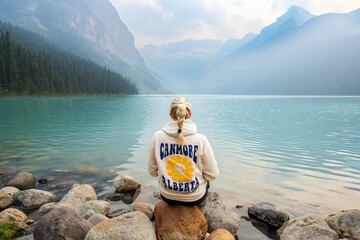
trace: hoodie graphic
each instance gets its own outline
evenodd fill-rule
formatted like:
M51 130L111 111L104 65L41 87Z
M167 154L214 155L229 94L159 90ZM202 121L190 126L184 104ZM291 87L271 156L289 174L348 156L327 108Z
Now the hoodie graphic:
M149 150L148 170L151 175L155 177L159 176L159 186L161 194L168 199L187 202L195 201L199 199L205 194L207 181L212 181L217 177L219 173L212 149L208 141L204 135L197 133L196 125L190 120L186 118L182 129L182 133L185 139L185 144L181 145L177 143L178 131L177 121L171 120L164 126L162 130L155 133L152 139Z

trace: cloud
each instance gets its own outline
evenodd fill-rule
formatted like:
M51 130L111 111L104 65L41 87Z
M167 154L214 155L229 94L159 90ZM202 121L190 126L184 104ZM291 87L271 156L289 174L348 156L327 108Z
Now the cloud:
M139 48L146 44L160 44L175 41L179 41L187 39L221 39L225 41L230 38L240 38L249 32L259 32L261 28L273 22L281 15L292 5L297 5L306 9L314 14L322 14L328 12L348 12L360 7L360 0L272 0L224 0L220 1L208 0L193 0L189 1L167 0L110 0L119 13L120 17L135 37L135 43Z

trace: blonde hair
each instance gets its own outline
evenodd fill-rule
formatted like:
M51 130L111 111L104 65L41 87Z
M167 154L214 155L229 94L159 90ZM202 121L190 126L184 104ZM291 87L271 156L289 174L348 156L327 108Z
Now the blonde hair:
M170 111L172 115L174 120L177 120L177 124L180 130L181 129L182 129L185 119L186 119L190 117L191 106L187 99L183 97L177 97L173 99L170 107ZM186 142L183 135L180 131L180 133L178 133L178 143L182 145Z

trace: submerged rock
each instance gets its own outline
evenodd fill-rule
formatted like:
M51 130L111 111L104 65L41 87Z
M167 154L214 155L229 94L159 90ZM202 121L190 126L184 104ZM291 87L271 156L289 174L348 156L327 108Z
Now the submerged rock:
M128 240L156 240L155 232L152 224L146 215L140 212L136 211L137 212L130 212L118 217L107 220L99 223L90 230L86 236L85 240L100 240L98 239L115 240L119 239Z
M355 239L360 239L360 210L358 209L352 209L350 210L344 210L329 215L325 220L328 224L335 232L341 236L346 237L351 237Z
M237 214L226 210L220 209L213 209L212 211L208 211L207 214L207 219L206 217L208 224L210 233L215 230L220 228L225 229L235 236L240 226L240 216Z
M277 232L281 240L296 240L300 239L317 240L321 239L322 240L337 240L338 236L336 232L332 230L324 220L317 216L306 215L298 218L285 222L281 228Z
M117 193L121 193L130 192L134 191L140 188L141 186L140 182L139 182L132 177L127 175L118 175L114 180L114 186L116 190Z
M81 174L96 174L100 172L101 171L97 168L93 167L90 167L85 169L79 170L80 175Z
M252 206L248 208L248 212L249 216L262 221L271 226L276 228L280 228L283 224L285 222L289 220L290 218L289 214L283 211L279 210L277 210L273 204L262 202L264 203L259 203Z
M206 219L197 206L191 206L169 205L163 201L160 201L155 207L154 214L155 212L155 223L157 238L159 240L166 240L189 239L200 240L204 239L208 229L208 227Z
M55 209L51 211L40 219L37 223L34 230L34 239L37 240L65 239L78 240L83 240L88 232L93 226L92 224L83 218L72 209L71 208L63 207L64 208Z
M228 231L224 229L215 229L206 240L235 240L234 236Z
M107 195L107 199L111 201L121 201L127 204L131 204L136 200L139 195L141 191L141 188L139 188L135 190L135 191L123 193L117 193L109 194Z
M74 209L75 209L85 202L92 200L97 200L97 197L94 189L91 185L87 184L83 184L79 185L80 184L74 184L71 189L60 201L55 207L55 208L68 207Z
M149 220L153 221L152 220L154 215L151 205L149 204L137 202L133 206L133 211L139 211L143 213L147 216L148 216Z
M34 187L36 183L36 179L31 173L25 172L20 172L13 178L10 181L5 184L5 187L10 186L15 187L21 190L24 190L29 189Z
M56 196L52 193L36 189L30 189L22 191L16 195L16 201L20 203L23 207L23 208L28 209L38 208L42 206L43 204L53 202L56 200Z
M78 182L74 180L67 180L69 181L64 181L56 183L50 186L50 189L56 190L65 189L69 187L70 187L76 183Z

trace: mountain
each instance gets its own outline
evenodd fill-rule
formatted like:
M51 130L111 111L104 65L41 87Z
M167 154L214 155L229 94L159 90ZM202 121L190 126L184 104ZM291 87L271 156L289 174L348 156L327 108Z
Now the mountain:
M190 86L204 71L208 60L221 48L222 44L220 40L186 40L184 41L170 43L158 46L156 45L146 45L139 50L142 56L144 56L146 64L157 73L168 79L171 86L166 86L170 91L180 93L185 91L188 92Z
M55 46L50 44L37 34L34 33L8 23L0 22L0 95L17 94L120 94L136 94L137 90L134 84L129 83L129 81L119 74L111 71L88 60L78 57Z
M263 44L272 37L281 32L290 29L295 28L303 24L309 20L314 16L306 10L300 7L296 6L291 6L285 14L276 19L276 21L270 25L263 28L260 33L253 39L249 43L242 46L231 54L229 56L234 56L245 52L257 47Z
M198 81L201 77L206 72L214 65L229 58L239 55L258 47L265 43L274 36L282 32L302 25L314 16L304 9L296 6L291 6L285 14L280 17L272 24L263 28L259 34L249 33L245 35L242 39L230 39L223 43L219 40L188 40L164 44L159 46L155 45L147 45L139 50L145 61L151 68L161 75L168 79L165 84L170 84L165 86L173 92L186 92L194 93L194 83Z
M219 40L213 40L209 39L201 40L194 40L190 39L182 41L169 43L161 45L146 45L139 50L141 54L150 68L156 71L159 75L158 79L167 79L162 83L165 87L173 92L181 93L184 92L190 93L191 91L193 83L212 65L224 59L235 50L251 41L257 34L250 33L241 39L230 39L224 43Z
M326 14L312 18L300 26L279 31L264 43L246 51L238 52L232 57L211 67L209 71L203 75L197 85L202 87L198 91L211 93L240 94L335 94L356 95L360 94L360 70L359 66L360 60L360 24L357 20L358 10L347 14Z
M149 73L144 61L134 46L134 38L120 18L116 10L108 0L28 0L16 1L0 0L0 20L12 22L30 30L36 31L55 44L80 56L87 58L121 73L135 82L142 93L163 92L165 91L157 80Z

